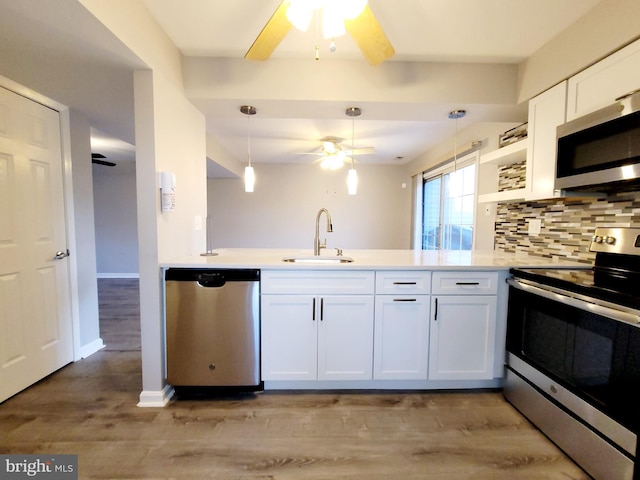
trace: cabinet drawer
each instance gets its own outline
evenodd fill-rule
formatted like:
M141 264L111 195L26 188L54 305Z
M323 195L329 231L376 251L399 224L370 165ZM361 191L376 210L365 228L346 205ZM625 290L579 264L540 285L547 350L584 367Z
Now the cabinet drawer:
M434 272L432 282L432 294L444 295L449 294L463 295L467 294L471 295L484 294L497 294L498 272L450 271L446 272Z
M314 295L333 294L374 294L375 275L374 271L341 271L313 270L305 271L263 270L261 277L261 294L310 294Z
M375 288L376 294L429 294L431 289L431 271L378 271L376 274L376 281Z

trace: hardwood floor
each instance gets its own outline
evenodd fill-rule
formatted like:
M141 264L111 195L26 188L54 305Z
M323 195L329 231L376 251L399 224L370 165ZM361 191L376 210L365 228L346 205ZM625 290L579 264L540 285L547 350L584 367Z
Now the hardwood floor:
M99 281L102 332L108 347L88 358L68 366L0 405L0 453L39 453L78 454L80 479L197 479L214 478L218 480L313 479L379 480L383 479L478 480L589 479L585 474L505 401L500 393L386 392L269 392L225 397L212 400L176 400L164 408L143 409L136 406L141 387L141 375L136 281Z

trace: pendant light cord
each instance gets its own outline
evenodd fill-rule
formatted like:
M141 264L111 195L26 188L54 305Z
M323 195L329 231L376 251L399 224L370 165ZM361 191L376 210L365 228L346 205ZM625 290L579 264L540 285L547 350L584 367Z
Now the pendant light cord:
M354 161L353 157L355 146L354 147L355 127L355 116L352 116L352 133L351 152L351 165L353 170L354 168Z
M247 129L248 133L247 137L248 141L247 143L248 157L248 166L251 167L251 136L250 121L251 115L247 115L247 120L248 124Z
M458 109L460 110L454 110L449 113L449 118L455 120L454 148L454 172L457 171L457 146L458 124L458 119L463 118L466 114L466 110Z

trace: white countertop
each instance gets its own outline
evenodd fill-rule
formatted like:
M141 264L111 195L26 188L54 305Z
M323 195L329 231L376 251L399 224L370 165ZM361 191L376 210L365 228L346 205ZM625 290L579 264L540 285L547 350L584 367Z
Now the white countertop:
M566 268L576 267L589 268L588 264L541 257L492 251L433 251L411 250L356 250L344 249L343 256L353 258L353 263L314 263L310 262L298 263L283 262L282 258L292 256L313 257L312 249L223 249L212 250L216 256L195 256L174 260L161 264L161 268L244 268L306 270L333 270L337 269L366 270L421 269L446 270L474 269L483 270L503 270L511 268L539 267ZM322 251L320 259L331 257L330 252Z

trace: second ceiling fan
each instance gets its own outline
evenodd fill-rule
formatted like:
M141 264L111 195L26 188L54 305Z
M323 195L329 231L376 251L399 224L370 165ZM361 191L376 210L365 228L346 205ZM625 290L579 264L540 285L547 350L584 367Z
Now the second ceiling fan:
M301 30L306 30L314 14L322 16L324 37L328 39L341 35L346 30L353 38L368 62L372 65L377 65L392 57L395 51L369 6L366 0L283 0L262 30L244 57L251 60L267 60L294 25ZM316 47L316 60L318 57L318 47Z
M322 168L331 170L335 170L342 167L344 163L350 161L350 157L375 153L375 147L354 148L355 147L342 144L343 138L329 136L321 139L322 145L320 151L306 154L320 156L318 160Z

